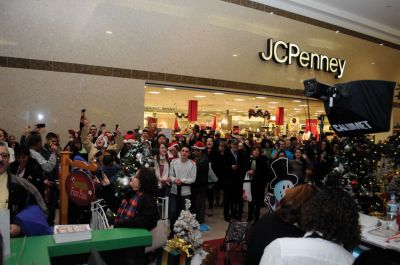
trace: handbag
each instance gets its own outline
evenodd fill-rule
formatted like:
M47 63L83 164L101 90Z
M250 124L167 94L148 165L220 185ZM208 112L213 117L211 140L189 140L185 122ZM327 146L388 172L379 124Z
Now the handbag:
M218 181L218 178L213 170L211 166L211 163L209 163L208 180L208 188L212 188Z
M169 228L168 219L159 219L157 222L157 226L150 231L152 235L152 242L151 246L145 248L145 253L148 253L154 251L159 248L166 244L169 234Z
M250 175L246 172L246 173L243 184L243 200L250 202L252 201L251 186L251 179Z

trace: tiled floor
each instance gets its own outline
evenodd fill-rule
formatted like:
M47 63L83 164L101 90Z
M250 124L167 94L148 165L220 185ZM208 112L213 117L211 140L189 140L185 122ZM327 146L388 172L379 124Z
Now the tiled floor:
M209 217L207 215L205 223L210 226L210 231L204 232L202 233L203 239L203 241L205 241L223 238L225 237L226 231L228 227L229 223L224 220L223 213L223 207L218 207L213 209L213 216ZM244 203L243 217L242 220L243 221L247 220L247 203ZM261 209L261 215L265 214L267 210L267 208L266 207Z

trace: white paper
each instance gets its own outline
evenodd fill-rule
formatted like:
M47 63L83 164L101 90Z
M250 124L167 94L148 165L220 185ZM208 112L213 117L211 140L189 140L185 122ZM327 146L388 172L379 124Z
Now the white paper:
M0 213L0 230L3 238L4 248L4 256L6 257L10 255L10 215L9 210L1 210Z

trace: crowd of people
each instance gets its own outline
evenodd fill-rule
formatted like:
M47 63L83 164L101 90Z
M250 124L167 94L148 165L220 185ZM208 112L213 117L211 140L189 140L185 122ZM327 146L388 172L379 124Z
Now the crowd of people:
M304 142L297 138L282 136L274 140L266 135L256 139L253 134L246 137L226 133L222 138L220 132L202 130L195 124L190 135L173 135L171 140L156 130L152 139L147 128L127 131L124 135L119 131L111 132L105 131L103 126L90 125L89 120L83 115L79 132L70 130L70 141L61 149L58 134L51 132L47 133L44 145L40 128L26 128L19 142L4 130L0 128L0 187L8 187L0 189L0 208L11 208L11 235L16 236L27 232L14 220L18 213L28 205L37 204L47 213L48 226L54 225L55 213L58 201L59 151L66 150L71 152L71 159L97 164L97 171L92 173L92 178L96 185L96 197L103 198L115 214L114 227L138 227L150 230L156 226L159 217L155 197L169 197L169 214L172 237L174 223L188 198L192 201L192 209L200 225L213 215L213 207L223 207L224 221L243 220L243 206L245 202L243 195L243 185L246 175L251 179L252 200L248 204L247 222L255 222L250 235L246 264L291 264L297 261L301 264L351 264L353 259L348 251L357 245L360 239L357 208L352 198L345 192L340 190L320 188L324 176L332 169L335 156L340 155L342 151L337 136L330 141L323 137L318 141L314 138ZM290 172L298 177L298 185L288 191L275 210L260 218L260 209L265 206L265 193L270 189L268 185L274 177L270 164L281 157L287 157ZM128 191L116 197L115 182L127 173L122 162L135 143L140 143L154 159L154 168L143 167L131 178ZM82 208L72 206L71 223L82 222ZM137 261L142 254L142 250L127 253ZM323 260L324 255L333 259L328 262Z

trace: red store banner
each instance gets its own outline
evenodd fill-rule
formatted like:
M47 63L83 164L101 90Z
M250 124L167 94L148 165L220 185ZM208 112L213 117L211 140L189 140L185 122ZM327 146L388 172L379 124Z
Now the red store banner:
M318 119L306 119L306 127L305 131L306 133L310 131L311 131L312 135L315 137L319 136L318 135L318 129L317 131L318 125Z
M198 101L196 100L189 100L188 111L188 122L197 121L198 109Z
M284 125L284 107L277 107L276 110L276 120L275 124L278 125Z
M155 133L155 131L157 128L157 118L153 117L149 117L148 115L147 120L147 126L149 130L149 134L150 138L153 138Z

